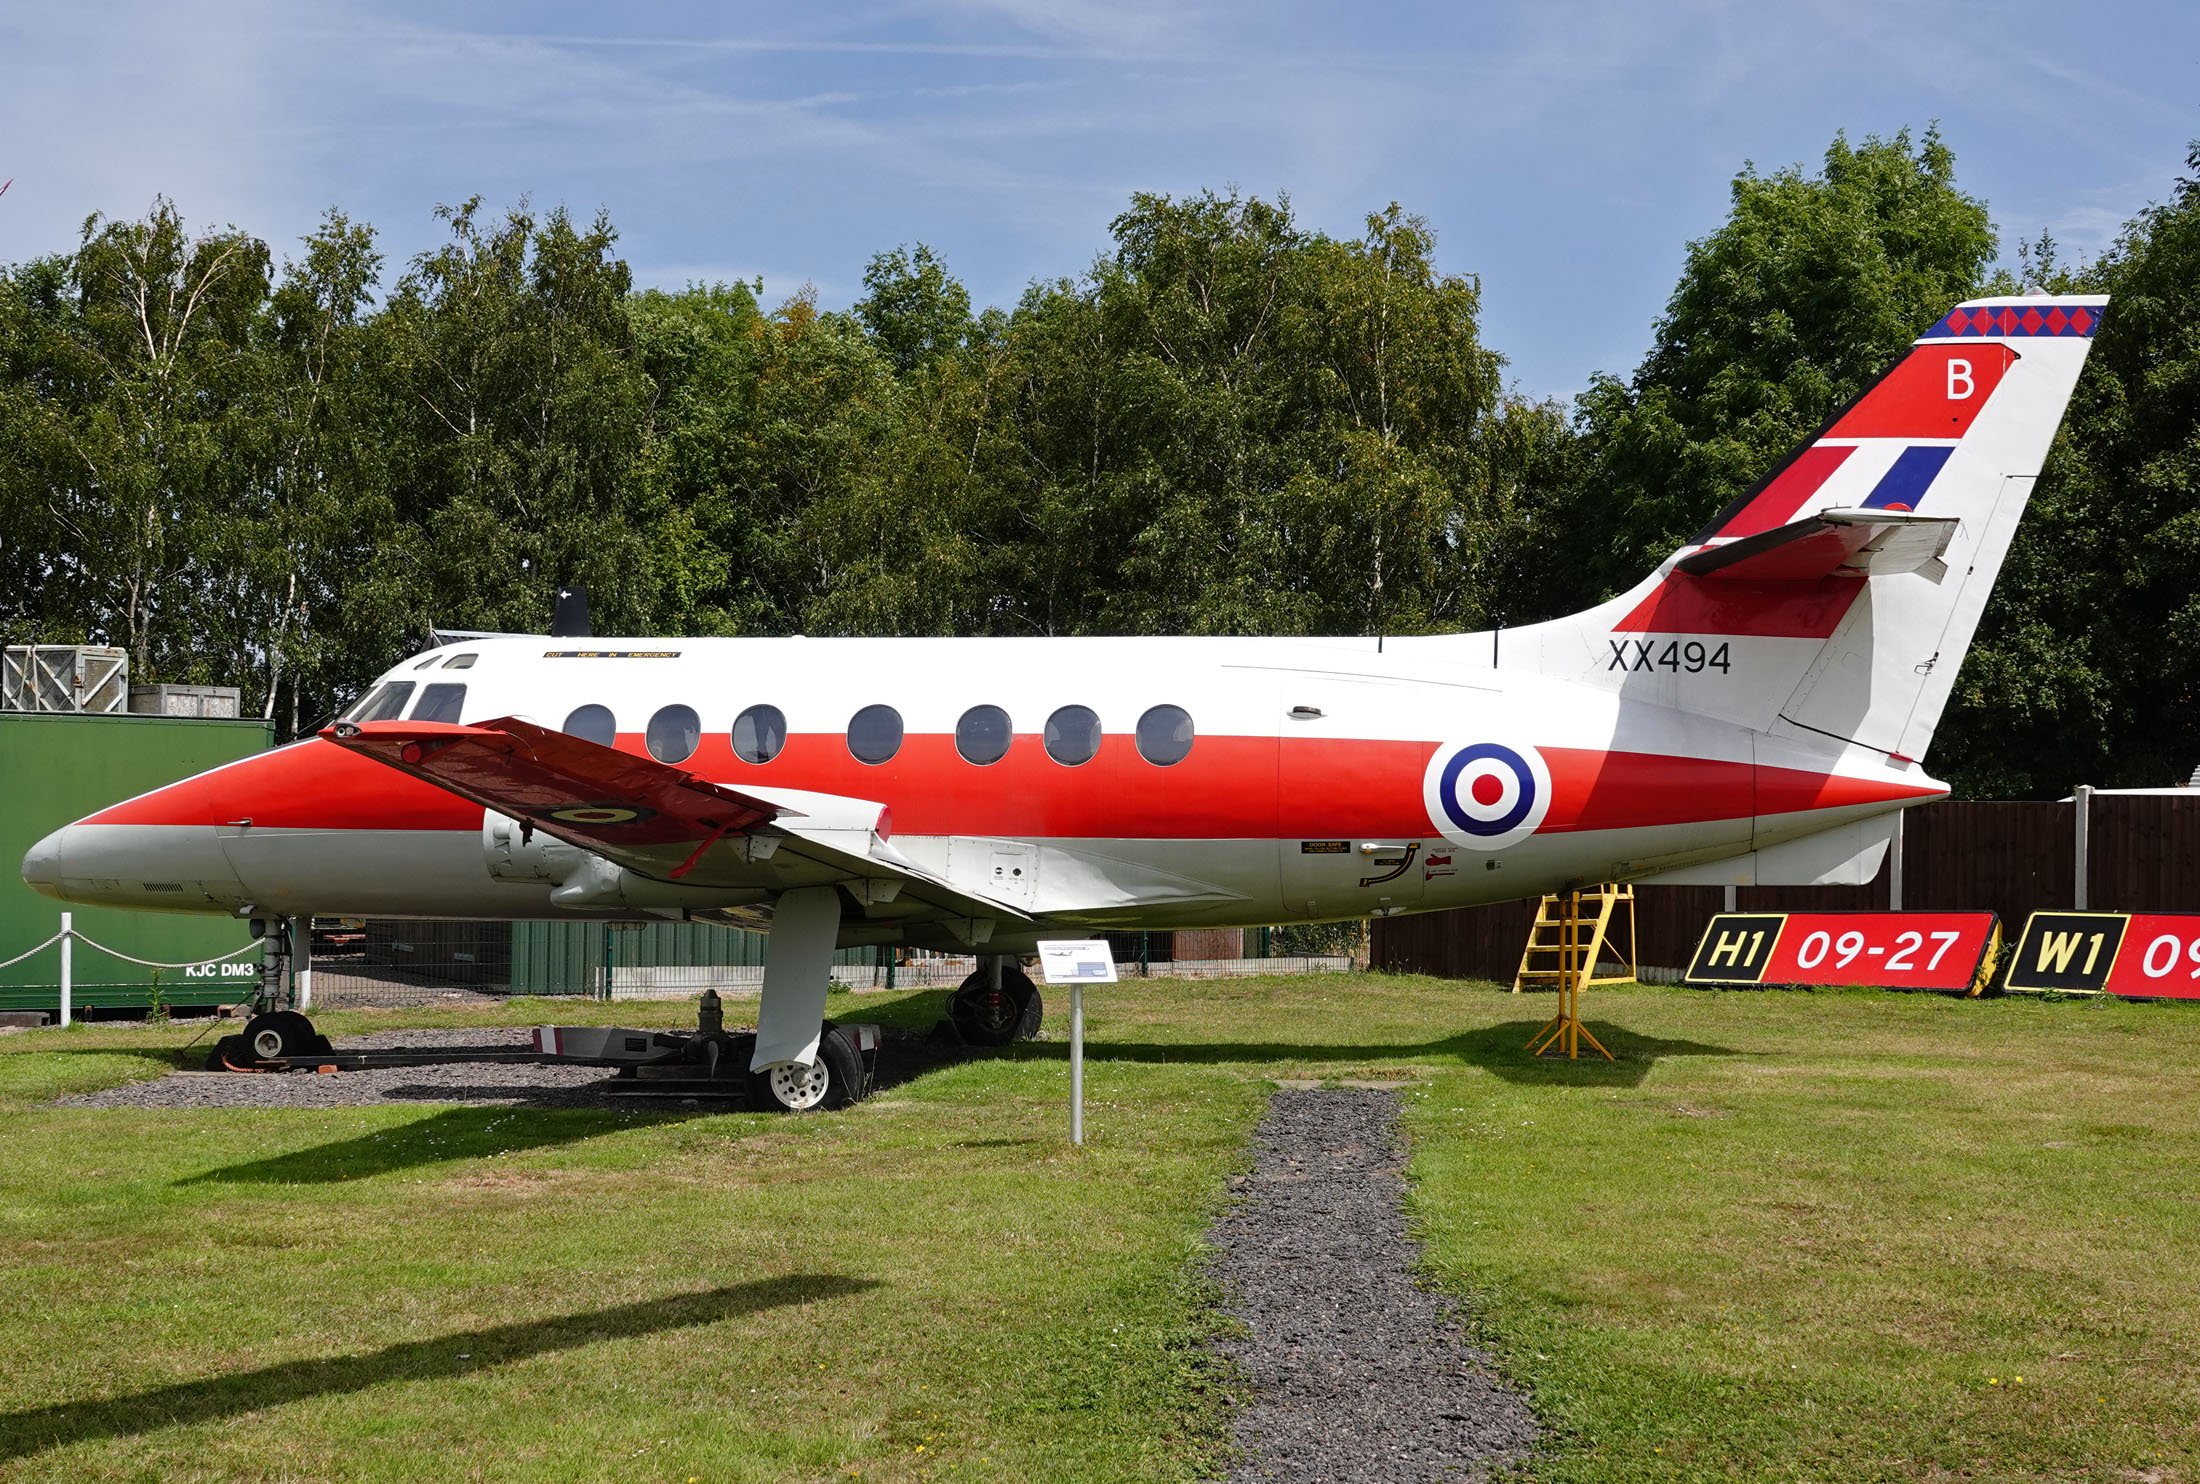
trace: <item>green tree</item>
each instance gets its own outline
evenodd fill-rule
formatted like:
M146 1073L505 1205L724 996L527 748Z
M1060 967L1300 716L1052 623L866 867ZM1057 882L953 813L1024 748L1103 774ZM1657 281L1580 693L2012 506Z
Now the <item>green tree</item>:
M919 242L913 253L904 247L875 256L862 275L867 295L853 307L856 318L884 351L896 374L904 377L935 364L965 344L973 329L968 291L947 272L946 265L930 247Z
M537 220L523 204L500 221L484 222L477 199L443 212L451 240L415 259L376 322L376 347L388 379L385 402L396 516L418 534L401 557L407 568L387 592L403 626L418 634L430 624L538 632L548 625L558 584L577 580L589 586L599 626L609 631L647 629L658 601L651 537L664 512L632 470L646 439L655 390L639 361L628 303L631 275L613 250L617 234L602 216L582 230L560 209Z
M12 621L37 633L124 646L139 680L206 678L227 659L206 642L221 608L224 573L216 557L225 518L249 500L251 421L257 372L253 330L269 289L268 249L257 239L236 230L193 236L172 203L159 198L144 218L129 223L88 218L75 253L30 264L12 274L3 317L11 386L4 413L17 443L8 485L40 552L18 558L37 578Z

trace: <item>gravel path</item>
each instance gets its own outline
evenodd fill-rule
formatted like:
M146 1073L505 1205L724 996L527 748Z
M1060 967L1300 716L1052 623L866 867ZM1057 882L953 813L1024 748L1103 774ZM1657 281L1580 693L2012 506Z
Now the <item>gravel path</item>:
M56 1101L56 1106L135 1108L317 1108L429 1102L557 1108L613 1108L627 1110L689 1106L720 1110L742 1106L743 1083L731 1082L723 1095L696 1096L693 1084L673 1087L647 1079L621 1079L601 1067L516 1063L460 1063L318 1074L309 1072L247 1074L182 1072ZM532 1044L528 1027L394 1029L331 1039L335 1050L451 1049L524 1050ZM873 1090L890 1087L940 1063L967 1054L911 1032L888 1029L879 1054ZM212 1035L196 1052L200 1057L212 1043Z
M1455 1303L1417 1284L1411 1270L1419 1255L1402 1214L1404 1152L1395 1129L1400 1103L1394 1091L1279 1091L1255 1135L1256 1171L1241 1187L1244 1199L1218 1219L1213 1232L1229 1311L1250 1333L1218 1346L1250 1384L1251 1395L1233 1424L1240 1455L1228 1478L1235 1484L1453 1481L1479 1478L1525 1457L1536 1440L1536 1424L1525 1400L1493 1376L1487 1355L1468 1345Z
M181 1072L59 1101L62 1106L150 1108L315 1108L427 1102L458 1102L545 1107L635 1107L639 1100L610 1095L637 1087L634 1081L615 1081L604 1068L529 1064L464 1063L445 1066L403 1067L337 1073L238 1074ZM392 1029L332 1040L337 1049L525 1049L531 1045L529 1028Z

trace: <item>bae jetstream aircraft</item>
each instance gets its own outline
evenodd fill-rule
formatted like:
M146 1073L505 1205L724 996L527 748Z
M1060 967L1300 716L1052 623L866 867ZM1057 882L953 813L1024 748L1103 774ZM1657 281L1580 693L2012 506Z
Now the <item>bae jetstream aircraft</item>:
M117 804L44 838L24 858L25 880L62 901L291 920L323 916L703 920L767 930L771 938L750 1071L779 1107L834 1105L852 1096L854 1056L823 1016L833 949L883 943L992 955L955 1001L967 1034L1011 1036L1036 1007L1014 960L1042 937L1404 914L1514 899L1607 880L1709 884L1863 883L1876 875L1900 809L1946 796L1921 762L2104 311L2102 297L2034 296L1967 301L1932 326L1888 372L1631 591L1572 617L1498 632L1387 638L479 638L407 658L319 735Z

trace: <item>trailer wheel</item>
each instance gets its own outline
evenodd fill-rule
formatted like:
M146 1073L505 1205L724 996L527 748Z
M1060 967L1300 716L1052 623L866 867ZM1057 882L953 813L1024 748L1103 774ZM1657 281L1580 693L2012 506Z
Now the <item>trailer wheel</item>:
M255 1016L246 1026L242 1036L246 1049L256 1061L264 1062L305 1057L330 1051L327 1039L319 1035L308 1018L297 1011L276 1011Z
M967 978L951 998L948 1011L958 1033L968 1045L1000 1047L1036 1037L1043 1019L1043 1002L1038 988L1020 967L1011 964L1002 966L999 991L992 988L988 969L980 969Z
M808 1066L785 1064L748 1074L748 1104L753 1111L782 1112L803 1112L844 1108L863 1096L865 1077L862 1061L846 1034L828 1021L821 1036L815 1061Z

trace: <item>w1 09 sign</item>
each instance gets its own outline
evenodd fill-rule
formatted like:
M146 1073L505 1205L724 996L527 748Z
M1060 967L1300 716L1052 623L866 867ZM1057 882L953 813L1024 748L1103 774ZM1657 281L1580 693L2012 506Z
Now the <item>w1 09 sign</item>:
M1946 991L1976 991L1992 971L1992 954L1999 944L1998 921L1992 912L1892 912L1800 913L1729 913L1713 916L1685 976L1688 983L1714 985L1850 985Z
M2034 912L2028 920L2006 982L2007 989L2021 991L2103 992L2120 996L2200 999L2200 914L2071 912Z

